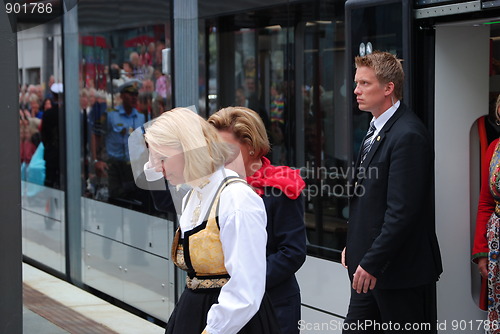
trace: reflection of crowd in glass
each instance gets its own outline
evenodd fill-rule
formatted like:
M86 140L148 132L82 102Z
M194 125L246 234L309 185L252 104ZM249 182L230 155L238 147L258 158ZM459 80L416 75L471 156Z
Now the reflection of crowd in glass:
M113 92L118 93L113 96L114 101L119 101L119 93L118 88L128 81L135 79L142 81L142 87L139 92L137 108L140 112L146 115L146 119L149 120L156 117L164 110L170 107L171 89L171 81L169 76L162 73L161 66L161 51L164 46L161 42L156 45L151 42L147 49L149 51L140 54L134 51L130 53L128 61L123 62L121 66L114 64L111 65L111 76L113 77L112 86ZM144 47L139 48L144 51Z
M21 163L29 164L33 155L41 141L41 125L44 112L52 108L54 104L53 99L53 94L49 88L55 81L52 75L47 86L37 85L24 85L20 88L19 99L20 129L20 139L21 143L20 147L21 159Z
M21 86L19 96L19 118L21 146L21 163L29 164L34 153L40 142L41 119L42 119L44 111L52 108L52 101L50 97L43 98L49 94L44 94L44 88L40 85Z
M130 158L128 154L128 139L131 133L146 122L156 117L171 106L171 84L170 77L162 73L161 59L161 51L165 46L162 42L151 43L146 47L140 44L136 51L132 51L121 65L113 63L109 72L108 91L97 91L95 101L91 101L95 91L93 88L82 88L81 93L81 108L85 118L84 125L84 154L85 158L84 183L84 196L111 202L118 205L130 206L135 209L146 210L149 205L149 196L135 186L133 176L130 169Z
M102 85L100 74L88 74L83 67L80 82L80 118L82 130L82 149L83 159L82 170L84 195L101 200L109 200L109 190L108 169L103 169L97 161L109 162L110 154L109 150L110 144L105 142L111 137L109 130L120 126L120 120L112 124L110 115L123 109L124 101L131 93L122 94L120 88L132 81L139 81L137 92L132 93L133 98L127 101L138 117L132 126L139 127L171 107L171 84L170 77L162 72L162 51L165 47L165 42L157 41L138 45L125 51L125 61L111 64L105 67L103 72L106 84ZM59 125L60 113L69 112L62 107L62 101L56 102L57 94L50 89L56 81L53 74L46 83L25 85L20 88L19 100L21 153L21 162L23 170L27 169L40 143L44 143L45 147L39 147L43 151L40 155L45 177L41 185L57 188L61 186L59 152L62 148L59 144ZM122 139L125 144L130 131L125 132ZM62 84L58 83L61 90L59 96L63 94Z

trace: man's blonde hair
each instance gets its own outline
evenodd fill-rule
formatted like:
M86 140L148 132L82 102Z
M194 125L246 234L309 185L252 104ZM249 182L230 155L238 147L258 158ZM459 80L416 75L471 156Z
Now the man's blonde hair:
M266 130L263 122L259 115L254 111L248 108L237 106L239 107L229 107L221 109L209 117L208 122L218 129L218 130L229 131L234 134L235 138L241 143L250 145L255 153L256 157L259 158L267 154L270 150L270 145Z
M184 178L185 182L191 184L210 176L219 168L224 165L231 153L229 146L223 141L214 127L209 124L201 117L194 112L186 108L176 108L162 114L152 122L152 125L145 130L145 139L148 144L153 145L158 148L161 154L161 147L168 147L181 150L184 154Z
M400 59L390 53L384 52L376 51L371 54L361 57L359 56L355 58L355 62L356 68L363 67L367 67L373 69L379 82L386 84L390 82L394 83L394 95L398 100L402 100L403 94L404 71Z

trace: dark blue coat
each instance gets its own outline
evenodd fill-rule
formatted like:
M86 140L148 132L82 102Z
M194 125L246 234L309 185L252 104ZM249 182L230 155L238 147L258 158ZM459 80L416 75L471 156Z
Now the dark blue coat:
M265 187L263 198L267 215L267 226L268 240L266 249L267 261L266 292L270 297L284 334L298 332L298 322L300 318L300 291L295 274L305 261L306 255L306 237L304 219L304 205L302 195L293 201L276 188Z

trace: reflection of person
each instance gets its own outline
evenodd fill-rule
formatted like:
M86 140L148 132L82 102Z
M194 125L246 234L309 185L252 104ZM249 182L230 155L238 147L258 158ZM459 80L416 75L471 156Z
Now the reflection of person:
M481 175L481 187L476 224L476 229L472 253L473 261L478 264L479 273L487 282L487 298L488 320L494 322L499 320L500 300L500 296L498 292L500 288L500 265L498 261L499 243L500 211L500 206L496 203L500 203L500 184L497 182L500 171L498 167L500 164L500 149L499 140L497 139L491 143L483 157ZM500 119L499 111L500 107L500 95L497 99L496 106L497 119ZM500 329L487 332L490 333L500 333Z
M266 214L262 199L234 172L223 167L230 154L228 146L222 142L216 130L203 119L188 109L177 108L160 116L146 129L145 138L149 146L153 166L172 184L188 183L194 188L183 200L183 211L179 222L180 228L176 235L172 249L172 258L178 267L187 271L186 287L167 324L166 334L233 333L280 333L268 296L264 294L266 265L265 261L266 225Z
M38 128L40 124L40 120L33 117L28 117L27 122L20 122L20 152L21 162L29 164L33 155L34 154L39 143L40 139Z
M272 143L273 144L272 159L275 162L284 163L286 159L285 136L285 119L284 115L285 107L285 101L283 93L280 85L274 84L271 87L271 94L270 113L271 127L270 131Z
M155 91L157 95L164 99L170 98L171 96L171 84L169 79L168 81L166 76L162 74L160 67L158 67L154 70L155 84Z
M60 184L60 163L59 159L60 155L59 116L59 111L60 97L63 93L63 83L55 83L50 87L54 97L52 108L44 111L42 119L41 138L44 145L44 156L46 171L46 175L44 185L48 187L59 188Z
M267 228L268 238L266 254L267 258L266 290L270 297L279 321L282 333L299 333L297 324L300 319L300 292L295 273L302 265L306 256L306 245L304 215L304 207L301 192L305 185L298 171L282 166L272 166L265 156L270 148L268 137L263 122L256 112L243 107L227 107L213 114L208 121L217 128L222 136L226 141L239 147L244 163L244 170L239 171L240 175L244 174L249 184L254 187L263 199L267 214Z
M261 118L267 130L270 126L270 121L266 106L259 100L259 95L257 91L257 82L255 77L250 76L245 78L244 83L244 87L238 88L235 93L235 99L236 105L240 106L244 106L248 108L257 112ZM244 96L239 95L244 92ZM239 90L243 88L243 92Z
M136 199L136 189L130 165L130 161L128 147L128 137L134 130L144 124L145 120L145 115L138 112L136 108L138 92L141 82L137 80L131 80L124 83L120 88L120 93L122 104L114 110L102 113L100 120L96 120L94 124L92 146L91 152L93 156L95 172L100 177L108 176L109 196L114 199ZM105 139L105 143L107 158L105 162L100 152L101 139Z
M371 321L381 324L398 323L403 329L406 324L430 324L434 329L430 331L416 330L415 333L434 332L436 320L435 283L442 271L440 257L430 203L433 155L427 131L421 121L401 103L404 74L401 63L395 56L385 52L376 52L364 57L356 57L355 92L360 110L371 112L373 116L371 128L362 145L357 162L356 188L363 190L351 197L347 242L342 261L347 266L352 285L350 303L343 333L360 333L364 331L355 324ZM376 175L363 174L363 170L373 169L377 171ZM403 300L405 307L400 307ZM374 333L371 329L366 332Z
M240 87L236 89L235 94L235 104L239 106L248 107L249 102L245 95L245 92L243 88L241 87Z

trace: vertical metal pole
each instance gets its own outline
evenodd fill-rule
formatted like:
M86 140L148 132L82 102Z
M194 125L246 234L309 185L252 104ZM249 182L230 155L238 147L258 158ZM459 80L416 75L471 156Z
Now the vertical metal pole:
M22 333L22 254L21 201L20 146L18 91L17 37L10 24L6 13L3 9L0 13L0 49L2 53L0 60L0 71L2 78L0 82L0 120L2 127L0 134L0 183L2 187L0 194L0 220L1 224L0 243L0 293L2 301L0 305L0 333Z
M198 66L198 4L198 0L173 0L174 26L174 41L173 39L174 59L173 86L175 99L174 106L179 107L184 107L192 105L198 106Z
M66 139L66 187L65 191L66 201L66 271L68 279L76 285L80 285L82 281L82 240L81 207L82 182L81 165L81 117L79 99L79 70L78 66L79 58L79 52L78 17L76 0L65 0L64 14L62 18L63 22L64 68L65 119Z
M173 97L174 95L173 107L187 107L192 105L196 106L198 112L199 95L198 92L198 72L199 68L198 61L198 0L173 0L173 41L172 46L174 54L173 61ZM176 298L181 294L184 287L185 273L173 266L176 273L175 284L177 293Z

